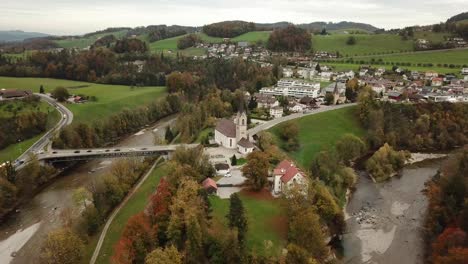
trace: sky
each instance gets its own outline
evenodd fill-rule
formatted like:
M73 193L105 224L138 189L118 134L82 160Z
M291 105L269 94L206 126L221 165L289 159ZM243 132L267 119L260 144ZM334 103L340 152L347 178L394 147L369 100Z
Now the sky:
M205 0L199 1L189 0L37 0L0 0L0 30L21 30L47 33L57 35L63 35L82 34L111 27L116 27L120 26L131 27L163 24L172 25L201 26L215 22L230 20L240 20L264 23L284 21L296 23L308 23L318 21L332 22L347 21L368 23L380 28L388 29L414 25L425 25L446 21L449 17L468 10L468 0L343 0L235 0Z

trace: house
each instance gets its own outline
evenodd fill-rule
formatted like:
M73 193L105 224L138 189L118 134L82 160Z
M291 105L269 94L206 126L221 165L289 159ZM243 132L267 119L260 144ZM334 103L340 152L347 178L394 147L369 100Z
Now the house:
M216 126L215 131L215 142L220 145L227 148L232 149L238 149L237 143L243 138L248 139L247 130L247 116L245 111L239 111L237 115L234 120L224 119L219 120Z
M403 99L403 93L398 91L389 91L387 95L389 100L400 101Z
M254 93L254 97L257 103L257 107L260 108L266 108L266 109L274 107L279 106L279 103L277 99L272 95L256 93L255 95Z
M430 79L436 78L438 77L438 73L434 71L428 71L426 72L425 73L425 79L432 80Z
M202 183L202 185L205 190L208 194L217 194L217 192L218 188L216 183L213 179L209 178L206 178Z
M1 89L0 92L0 100L20 99L23 98L28 97L32 95L32 92L28 90L7 89Z
M289 68L283 68L282 72L283 76L283 77L287 78L291 78L292 77L294 73L293 69Z
M307 106L299 103L292 102L288 107L289 111L297 113L302 112L305 110L306 107Z
M282 160L273 171L273 190L274 194L278 194L282 193L286 190L292 186L296 184L306 184L306 178L303 172L298 169L292 162L287 160Z
M283 107L278 106L276 107L270 108L270 109L269 113L271 117L275 118L279 118L283 116Z
M214 165L216 171L218 175L223 176L230 172L230 166L228 164L224 163L217 163L216 165L215 163L215 167Z
M443 78L440 78L436 77L438 78L433 78L432 81L432 86L442 86L443 82Z
M255 147L253 143L252 143L248 140L246 138L242 138L237 144L237 146L239 153L243 154L247 154L253 152L254 148Z
M315 99L307 96L302 98L301 98L299 102L300 104L310 107L315 107L317 106L316 101Z
M320 73L320 80L323 81L330 81L333 75L333 72L329 71L324 71Z
M461 70L461 74L464 75L468 75L468 68L462 68Z
M359 73L360 78L361 77L363 77L367 74L368 70L369 69L361 69Z
M330 94L330 93L333 94L334 98L333 104L337 104L344 103L346 100L345 92L346 90L346 84L344 83L336 82L327 86L324 90L323 95Z

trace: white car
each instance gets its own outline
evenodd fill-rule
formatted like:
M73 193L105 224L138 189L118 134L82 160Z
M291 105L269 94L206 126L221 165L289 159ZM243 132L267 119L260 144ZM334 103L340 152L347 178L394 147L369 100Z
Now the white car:
M225 177L232 177L232 174L229 172L225 174Z

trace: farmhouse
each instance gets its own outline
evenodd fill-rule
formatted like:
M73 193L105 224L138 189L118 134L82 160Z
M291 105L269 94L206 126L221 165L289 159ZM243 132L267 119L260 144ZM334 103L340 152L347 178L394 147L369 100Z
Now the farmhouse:
M306 183L306 178L303 172L298 169L292 162L287 160L283 160L283 161L279 163L277 167L273 171L273 194L279 194L283 192L288 188L296 184L300 184L301 185Z
M219 120L215 129L215 142L220 145L230 149L238 149L238 145L243 138L248 142L247 127L247 116L245 111L240 111L234 119L234 121L227 119L223 119ZM244 140L242 143L243 147L248 147ZM248 151L244 148L243 150Z
M0 92L0 100L19 99L27 97L32 95L32 92L27 90L6 89L5 89L1 89Z

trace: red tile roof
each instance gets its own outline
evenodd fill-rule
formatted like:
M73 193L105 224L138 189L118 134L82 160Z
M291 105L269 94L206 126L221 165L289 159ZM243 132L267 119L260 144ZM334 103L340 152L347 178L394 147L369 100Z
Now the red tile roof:
M280 162L274 170L273 174L276 175L284 175L286 173L287 169L293 166L295 164L288 160L284 160Z
M285 174L281 177L281 181L284 183L286 183L290 181L293 177L299 173L300 173L299 169L293 166L293 167L288 168Z
M285 183L289 182L293 177L299 173L303 176L303 174L291 161L287 160L282 160L284 161L280 162L274 170L273 173L275 176L280 175L281 177L281 181Z
M211 187L215 189L217 189L218 188L216 182L212 179L210 178L206 178L208 179L205 179L202 183L204 189L209 189Z

